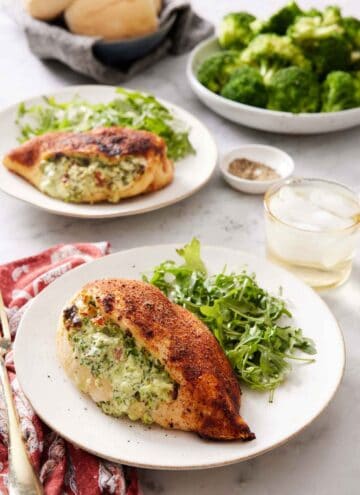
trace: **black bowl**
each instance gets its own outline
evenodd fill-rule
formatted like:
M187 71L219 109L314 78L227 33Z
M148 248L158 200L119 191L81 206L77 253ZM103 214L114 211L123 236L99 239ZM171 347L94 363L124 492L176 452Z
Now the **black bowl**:
M176 17L174 13L164 22L159 27L159 29L155 32L145 36L135 38L109 41L103 40L97 41L94 45L93 50L96 57L105 65L116 66L126 65L135 60L143 57L149 53L159 45L165 38L174 24Z

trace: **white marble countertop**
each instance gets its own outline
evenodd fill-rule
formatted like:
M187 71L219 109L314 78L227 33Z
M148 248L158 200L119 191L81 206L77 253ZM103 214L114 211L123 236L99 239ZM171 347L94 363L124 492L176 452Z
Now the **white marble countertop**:
M342 326L347 348L347 364L344 380L334 400L322 415L304 432L284 446L253 460L228 467L205 471L183 472L141 471L145 495L200 495L240 494L249 495L354 495L359 493L360 471L359 461L360 429L360 257L358 255L350 281L344 286L323 296ZM50 215L0 193L0 263L33 253L60 242L111 240L113 251L137 246L162 243L186 242L195 234L205 244L219 245L253 251L263 256L264 246L264 234L261 198L242 195L227 187L217 171L207 187L192 197L176 205L146 215L103 221L85 221ZM297 174L335 179L360 191L360 169L359 156L360 128L323 136L289 137L264 133L231 124L210 112L192 94L185 77L186 56L166 59L130 82L127 86L153 92L191 111L205 123L213 133L222 154L240 143L255 142L280 146L295 158ZM54 62L45 64L39 61L29 52L23 34L4 14L0 14L0 107L38 93L50 91L67 85L90 82ZM260 0L211 2L204 0L197 0L192 3L198 11L215 22L227 11L236 8L248 9L259 15L266 15L283 2L278 0L266 3ZM342 1L346 13L360 14L360 4L355 0ZM329 2L316 0L299 2L304 6L323 5Z

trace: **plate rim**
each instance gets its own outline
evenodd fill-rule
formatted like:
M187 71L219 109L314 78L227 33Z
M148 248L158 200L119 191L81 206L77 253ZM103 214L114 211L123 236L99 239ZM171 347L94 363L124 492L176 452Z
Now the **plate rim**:
M76 442L72 439L58 430L50 421L44 420L41 414L32 406L40 419L63 438L78 447L94 455L110 461L144 469L152 469L168 471L175 471L198 470L209 469L231 465L252 459L267 453L285 444L300 434L326 410L336 394L343 379L345 370L346 360L346 349L344 335L340 323L327 304L316 291L290 272L283 268L271 262L264 256L258 255L242 250L204 244L201 249L217 250L220 252L226 251L255 260L260 259L267 264L286 275L290 280L302 285L304 289L310 292L323 307L333 318L341 346L341 362L339 365L339 371L336 383L334 383L331 393L320 409L304 424L291 434L268 447L247 455L216 462L202 464L200 463L184 466L151 464L149 463L131 462L105 455ZM98 263L107 258L115 258L120 255L129 253L133 251L152 249L173 249L175 254L175 249L183 246L182 242L162 244L139 246L115 252L105 256L81 265L67 272L44 289L39 295L40 295L58 283L61 279L71 277L79 270L85 270L90 265ZM22 316L17 332L18 336L26 316L36 302L37 296L31 300L28 307ZM15 367L17 358L17 338L16 336L13 347ZM23 389L19 375L17 375L21 389L27 398L26 394Z
M206 186L213 176L219 160L219 151L215 139L207 126L196 116L188 110L165 99L154 96L163 104L172 110L183 112L191 117L195 121L197 126L208 134L209 142L214 158L212 168L203 180L195 187L174 198L169 199L156 204L141 208L134 211L114 212L108 212L95 214L90 214L83 212L70 211L66 212L57 210L56 206L50 207L36 203L30 200L21 197L21 192L15 192L5 189L0 182L0 190L8 196L16 199L22 202L38 209L58 216L94 220L99 219L129 217L155 211L177 203L195 194L201 189ZM123 86L100 84L84 84L67 86L47 92L34 94L0 109L0 120L2 114L16 110L20 102L26 103L32 100L42 98L46 96L56 96L62 94L74 92L75 93L84 90L92 90L101 91L104 87L106 91L110 89L116 90L117 86L132 91L137 90ZM6 168L3 163L3 153L0 156L0 167ZM115 206L122 203L120 202L114 205L105 203L107 207ZM73 207L76 211L77 204L72 204ZM147 93L147 91L139 90L140 92ZM27 182L20 176L20 180ZM61 202L55 198L49 198L52 199ZM91 206L89 203L84 206ZM196 154L193 158L196 159Z

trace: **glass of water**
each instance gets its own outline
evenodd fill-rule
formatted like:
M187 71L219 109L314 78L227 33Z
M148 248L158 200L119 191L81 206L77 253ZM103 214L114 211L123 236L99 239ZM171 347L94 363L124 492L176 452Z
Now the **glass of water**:
M317 289L323 289L335 287L345 282L351 273L352 263L359 237L360 227L360 201L358 195L346 187L338 183L320 179L298 179L294 178L274 186L266 193L264 201L267 245L267 255L270 260L283 266L302 279L308 284Z

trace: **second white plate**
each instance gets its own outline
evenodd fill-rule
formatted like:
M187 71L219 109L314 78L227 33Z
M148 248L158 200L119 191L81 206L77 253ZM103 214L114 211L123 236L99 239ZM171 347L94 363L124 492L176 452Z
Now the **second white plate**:
M10 195L52 213L67 216L83 218L105 218L135 215L158 209L175 203L193 194L203 186L210 178L217 162L217 150L215 142L207 129L201 122L188 112L165 101L161 101L180 119L190 128L190 140L197 153L175 163L175 176L173 182L162 190L121 201L117 204L93 204L95 205L66 203L48 196L42 193L23 179L12 173L0 163L0 189ZM111 101L116 95L115 87L95 85L69 87L59 92L55 92L47 95L61 101L67 101L76 95L85 100L95 103ZM6 154L10 149L19 145L17 139L19 135L19 130L15 123L18 104L0 112L0 156ZM25 101L26 106L41 103L43 96L39 96Z
M174 246L153 246L121 252L82 266L63 276L38 295L22 319L15 342L15 362L18 378L23 389L39 416L54 430L67 439L81 447L102 457L131 465L159 469L191 469L215 467L245 460L268 451L290 439L308 425L322 412L333 396L340 382L344 366L344 347L341 333L334 317L323 301L314 291L287 272L260 258L241 252L220 248L203 248L203 258L211 273L222 271L225 265L231 270L240 271L245 265L250 272L256 272L260 285L275 293L282 287L284 295L294 316L293 324L303 329L305 335L315 340L317 348L316 362L312 364L292 364L294 369L288 380L275 393L274 403L269 403L267 394L255 392L243 387L241 414L256 434L256 440L249 442L212 442L199 438L196 434L167 430L154 426L150 428L124 419L116 419L106 415L87 397L81 394L67 377L57 360L55 338L59 317L63 308L74 293L86 283L95 279L110 277L138 278L166 259L177 259Z

